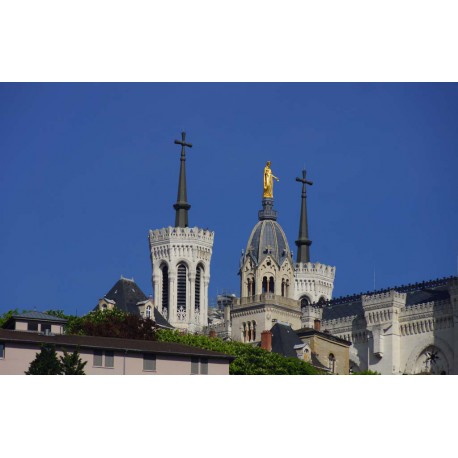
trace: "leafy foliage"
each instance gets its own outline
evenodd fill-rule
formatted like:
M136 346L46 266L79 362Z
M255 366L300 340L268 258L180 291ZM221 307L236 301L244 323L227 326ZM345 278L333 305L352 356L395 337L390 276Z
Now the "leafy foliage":
M63 350L63 356L60 356L60 361L62 373L65 375L85 375L84 368L88 361L83 362L80 357L78 350L79 349L75 349L72 353L69 353L65 350Z
M183 334L177 331L160 329L156 331L157 336L157 340L165 342L175 342L205 349L219 352L235 356L235 360L230 365L230 375L317 375L322 373L308 363L295 358L286 358L279 354L265 351L263 349L239 342L226 342L218 338L212 338L200 335Z
M60 362L57 357L55 346L47 344L43 344L40 353L36 353L36 358L30 363L29 370L24 373L27 375L62 375L62 367Z
M365 371L357 372L353 372L352 375L381 375L380 373L375 371L369 370L363 370Z
M8 311L4 313L0 316L0 327L2 327L8 320L10 318L14 315L16 315L20 313L18 309L17 308ZM23 313L26 311L24 310L21 312Z
M154 321L149 318L143 318L139 316L123 312L117 309L111 310L99 310L93 311L82 317L72 317L68 322L66 329L66 334L74 334L105 337L115 337L129 339L152 340L156 340L156 326Z

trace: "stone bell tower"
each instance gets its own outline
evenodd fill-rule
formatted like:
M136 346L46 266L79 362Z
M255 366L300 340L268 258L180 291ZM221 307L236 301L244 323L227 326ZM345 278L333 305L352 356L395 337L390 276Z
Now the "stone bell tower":
M210 265L214 236L214 232L201 228L188 226L188 212L191 207L187 200L186 171L186 147L191 148L192 144L185 142L186 134L182 131L182 141L175 140L175 144L181 145L180 169L177 202L173 205L176 213L175 226L149 231L149 242L153 273L152 277L155 300L155 305L172 326L192 332L201 332L208 323L208 289L210 278Z

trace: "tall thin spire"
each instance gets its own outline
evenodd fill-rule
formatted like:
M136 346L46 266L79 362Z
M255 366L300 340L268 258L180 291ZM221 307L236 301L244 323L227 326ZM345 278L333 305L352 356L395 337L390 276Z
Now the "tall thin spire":
M185 147L191 148L192 144L185 142L186 134L185 132L182 132L182 141L176 140L173 142L182 146L181 152L180 165L180 171L179 180L177 201L173 206L176 211L175 227L188 227L188 210L192 207L187 201L186 172L185 163L186 162Z
M302 172L303 178L296 178L296 182L297 181L302 183L301 206L301 210L299 230L299 238L295 242L298 248L297 254L297 258L296 262L301 263L310 262L310 246L312 242L308 237L308 224L307 217L306 194L306 185L312 185L313 182L306 180L306 172L305 168Z

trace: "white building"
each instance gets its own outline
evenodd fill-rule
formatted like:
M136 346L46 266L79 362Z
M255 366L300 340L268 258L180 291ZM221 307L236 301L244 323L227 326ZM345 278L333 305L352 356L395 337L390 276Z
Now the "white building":
M370 370L385 374L458 374L458 277L452 277L333 299L332 295L336 268L310 260L306 200L306 185L311 185L303 170L303 178L295 179L302 183L301 212L297 245L297 258L294 264L285 232L277 222L277 213L273 208L273 198L263 199L263 209L259 213L259 221L252 231L240 262L240 298L235 299L225 315L225 321L211 327L222 336L229 334L233 340L248 342L259 342L263 331L271 329L276 322L290 324L293 330L313 328L319 323L321 330L351 342L350 353L350 369L354 371Z

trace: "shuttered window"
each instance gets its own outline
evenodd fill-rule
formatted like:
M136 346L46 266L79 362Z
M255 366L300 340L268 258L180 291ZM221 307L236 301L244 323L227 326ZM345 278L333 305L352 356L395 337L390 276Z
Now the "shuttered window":
M156 355L152 354L144 354L143 357L143 371L156 371Z
M201 374L204 375L208 375L208 359L206 358L202 358L201 361Z
M197 358L191 358L191 375L199 374L199 359Z
M110 368L114 367L114 352L112 351L106 351L105 354L105 367Z
M94 350L93 366L99 367L103 366L102 365L103 352L100 350Z

